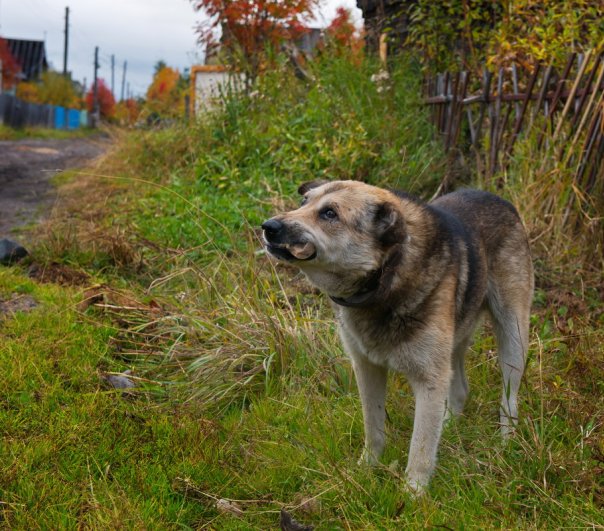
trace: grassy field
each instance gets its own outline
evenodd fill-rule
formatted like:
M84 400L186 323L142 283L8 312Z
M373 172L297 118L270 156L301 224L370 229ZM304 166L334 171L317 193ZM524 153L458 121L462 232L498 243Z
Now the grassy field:
M35 306L32 310L1 313L0 374L0 524L12 529L278 529L280 509L316 529L489 528L602 528L604 496L604 326L601 266L577 246L555 247L535 210L534 190L544 182L528 146L509 171L503 191L521 210L534 243L538 275L528 365L521 393L521 421L516 438L504 445L497 434L499 372L491 334L480 334L467 360L471 394L464 416L445 427L438 465L428 496L415 500L404 491L402 478L411 431L413 400L403 377L391 376L388 399L388 443L382 466L372 469L356 466L363 440L361 412L351 368L339 344L328 305L293 269L276 265L262 253L257 226L269 213L298 203L296 185L311 178L353 178L407 189L429 198L446 172L446 161L419 102L419 74L413 66L403 62L393 71L391 88L381 92L369 79L377 67L327 59L314 66L317 82L308 86L291 77L285 67L264 79L253 97L231 96L222 112L192 126L118 135L113 153L61 186L62 208L33 238L31 260L22 266L0 269L0 300L5 307ZM117 390L109 381L120 374L135 386Z

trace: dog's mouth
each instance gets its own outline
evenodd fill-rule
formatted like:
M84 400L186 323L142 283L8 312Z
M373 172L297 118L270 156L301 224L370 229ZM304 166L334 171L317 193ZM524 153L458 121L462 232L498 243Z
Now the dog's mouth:
M301 242L292 244L286 243L280 244L267 242L266 247L270 254L280 259L291 261L309 261L314 259L317 254L315 246L310 242Z

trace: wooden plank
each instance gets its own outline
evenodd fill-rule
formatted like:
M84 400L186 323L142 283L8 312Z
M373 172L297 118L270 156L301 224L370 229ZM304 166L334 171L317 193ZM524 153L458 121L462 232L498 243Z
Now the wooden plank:
M497 138L497 144L496 148L498 155L501 151L505 155L510 154L513 144L510 143L510 147L506 148L505 145L505 133L510 116L512 107L511 105L507 105L504 117L499 128L499 132Z
M439 127L439 131L441 134L444 133L445 129L447 114L447 106L445 102L441 106L441 111ZM443 88L442 95L448 95L449 88L450 82L450 72L445 72L443 79Z
M455 111L456 121L454 125L453 132L453 140L452 145L455 146L457 145L461 128L463 117L463 102L467 90L469 79L469 73L465 71L461 73L461 78L460 83L461 87L459 91L459 97L457 107Z
M542 106L547 93L548 86L551 75L553 71L553 65L549 64L546 69L543 76L540 89L538 94L537 101L535 106L531 118L530 125L531 127L533 123L537 116L541 111L541 106ZM544 108L544 114L548 115L547 112Z
M519 134L522 127L522 123L527 110L529 101L530 101L533 90L540 71L541 66L540 63L537 63L529 81L526 91L524 100L523 101L521 111L515 123L511 139L510 150L512 149L515 142Z
M460 80L460 74L461 73L457 72L453 80L451 91L452 99L448 106L447 120L445 138L445 151L447 151L451 148L451 144L453 132L453 127L455 119L455 111L457 107L456 99Z
M538 136L537 145L537 149L541 149L543 141L546 137L546 133L549 127L553 127L553 119L556 108L564 88L568 76L576 57L576 52L572 52L569 57L561 75L556 85L556 90L552 96L547 95L545 104L547 108L546 116L547 120L544 121L543 127Z
M566 81L572 67L577 54L576 52L572 52L569 57L562 74L558 82L556 90L551 100L548 116L550 118L552 118L564 87Z
M554 132L553 136L554 140L559 134L563 125L565 118L574 102L575 95L581 80L583 76L590 57L592 53L591 50L586 53L582 62L581 63L570 93L565 105L559 118L557 126Z
M583 189L586 194L590 194L598 179L602 182L604 182L604 135L600 134L598 138L598 144L594 150L594 156L591 171L587 179L583 185Z
M598 92L595 90L591 92L591 95L583 113L581 121L576 129L575 133L569 152L574 152L574 147L578 141L581 134L589 118L593 116L592 109L597 109L602 103L604 96L604 86L600 90L599 102L596 105L595 103ZM601 87L604 80L604 58L603 56L601 61L597 80L593 86L596 88Z
M437 80L436 95L438 96L442 95L444 84L444 74L440 74L437 76ZM436 110L436 120L434 124L439 134L440 132L440 128L442 109L442 105L437 105Z
M501 98L503 89L504 73L503 68L499 68L498 75L497 92L493 114L491 118L490 137L489 144L490 148L489 165L488 169L490 177L494 174L497 168L497 145L498 129L501 111Z
M471 107L470 106L466 106L466 113L469 126L470 134L471 145L475 146L476 142L476 129L474 124L474 120Z
M432 96L423 100L423 104L434 105L449 102L453 99L451 95L442 95L438 96ZM526 93L513 94L505 93L502 96L502 102L523 102L526 98ZM484 95L481 93L466 97L463 101L463 105L467 105L483 101ZM575 94L575 97L582 97L584 94L589 95L594 91L595 86L578 89ZM541 104L545 104L549 100L553 99L555 91L544 94ZM559 99L564 100L570 96L571 92L569 90L558 93ZM529 100L539 100L539 94L532 93ZM488 99L494 100L497 95L491 94Z
M599 65L604 55L604 52L601 52L596 58L592 69L587 78L585 84L585 88L579 98L571 124L571 131L574 131L575 127L581 116L581 113L589 91L588 89L593 86L593 81Z
M604 108L601 108L594 114L587 137L581 160L576 176L576 182L581 183L586 169L589 165L589 160L597 139L602 137L600 130L602 120L602 116L604 113Z
M476 129L476 144L478 145L481 139L482 126L486 109L487 109L490 104L490 88L492 77L492 73L485 69L483 72L483 80L482 103L480 109L478 121Z
M519 92L518 77L517 67L516 63L512 63L512 74L513 88L513 92L514 96L520 96ZM517 121L520 113L520 104L515 102L515 116Z

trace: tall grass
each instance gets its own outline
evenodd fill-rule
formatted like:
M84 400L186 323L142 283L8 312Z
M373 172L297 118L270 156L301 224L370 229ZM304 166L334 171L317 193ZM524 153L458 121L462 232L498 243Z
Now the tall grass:
M497 437L498 369L491 336L480 337L468 357L472 394L465 417L446 428L430 499L411 501L402 487L402 473L411 431L412 397L404 379L392 376L388 401L388 447L381 467L374 471L355 466L362 444L362 421L351 368L341 350L329 308L293 268L275 264L262 253L257 226L270 213L297 204L295 190L300 182L316 178L354 178L401 188L429 197L442 181L445 160L420 103L419 76L414 64L401 60L384 91L369 79L380 67L326 57L311 66L317 83L305 84L294 78L285 66L263 78L256 94L228 96L223 109L191 126L127 135L101 167L82 174L65 189L67 212L57 214L35 256L46 263L57 262L84 271L97 286L83 295L90 301L80 306L79 319L111 336L103 345L98 370L116 372L130 368L139 383L111 416L111 426L103 426L100 413L93 417L102 430L123 432L116 473L109 473L107 451L92 453L98 464L79 454L71 474L99 496L88 496L84 509L74 492L63 513L89 526L113 525L126 515L138 527L179 526L225 529L275 528L281 507L323 529L395 529L405 527L489 528L601 526L602 491L593 472L600 465L602 392L597 376L603 363L601 313L582 320L575 296L538 291L518 438L506 448ZM505 188L528 219L541 174L535 171L535 153L519 158ZM21 517L11 508L9 524L26 527L47 504L41 496ZM15 508L36 481L21 482L12 475L9 501ZM35 462L21 450L12 450L23 457L20 475L37 480ZM521 181L523 167L535 181L534 188ZM71 489L51 482L50 491ZM595 307L593 291L583 299Z
M604 180L601 168L592 183L580 182L577 177L585 138L584 134L572 143L565 129L556 137L550 130L542 136L542 124L537 124L516 145L509 165L505 171L488 182L478 174L477 181L481 187L487 187L508 195L521 213L528 230L534 254L540 267L539 280L553 282L552 276L562 271L567 275L581 271L589 283L602 282L604 267Z

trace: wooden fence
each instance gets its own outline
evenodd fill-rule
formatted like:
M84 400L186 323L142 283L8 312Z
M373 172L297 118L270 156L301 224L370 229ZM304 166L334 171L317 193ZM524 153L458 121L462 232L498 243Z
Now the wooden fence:
M88 125L88 112L82 110L65 108L65 107L43 104L36 104L24 101L12 95L3 92L0 96L0 125L4 124L14 128L33 127L40 127L60 129L76 129L80 127L84 127Z
M561 73L551 66L537 65L533 72L524 72L515 66L508 69L501 69L495 74L485 70L481 79L472 79L468 72L439 74L424 81L424 102L432 107L432 120L443 139L445 149L452 153L473 150L480 171L488 177L506 167L519 135L524 134L536 127L538 147L554 142L557 147L555 155L560 161L573 157L573 165L576 169L575 179L584 191L589 191L604 170L604 54L589 52L585 54L571 53Z

